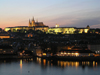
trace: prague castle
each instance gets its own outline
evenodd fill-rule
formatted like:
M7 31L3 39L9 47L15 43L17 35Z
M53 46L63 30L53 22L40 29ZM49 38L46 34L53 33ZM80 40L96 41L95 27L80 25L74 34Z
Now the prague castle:
M87 33L90 28L89 26L88 26L84 28L68 27L59 27L59 25L56 25L56 27L52 27L50 28L47 26L42 23L44 22L35 22L34 17L30 22L30 18L29 21L29 26L23 26L9 27L5 28L5 31L7 31L11 30L11 32L17 32L19 30L26 30L26 31L31 29L32 30L36 30L34 31L39 30L40 30L47 33L52 34L60 34L58 33L65 34L69 34L82 33Z
M5 31L7 31L11 30L11 32L17 32L19 30L31 30L29 29L34 30L36 30L34 31L39 30L40 30L44 32L47 32L49 27L43 24L43 22L35 22L34 17L31 22L29 19L29 26L21 26L11 27L7 27L6 26Z
M91 28L88 26L84 28L80 28L72 27L59 27L59 25L56 25L56 27L53 27L49 28L47 33L52 34L60 34L58 33L65 34L70 34L81 33L79 34L84 33L88 33L88 30ZM58 26L58 27L57 28L57 26Z
M29 21L29 27L33 27L40 26L46 26L42 23L44 22L35 22L34 17L30 23L30 18Z

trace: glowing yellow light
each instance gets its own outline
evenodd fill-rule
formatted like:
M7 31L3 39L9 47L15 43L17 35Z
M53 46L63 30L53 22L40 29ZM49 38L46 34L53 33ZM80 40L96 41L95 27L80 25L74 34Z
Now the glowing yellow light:
M93 68L95 65L95 61L93 61Z
M56 27L59 27L58 23L57 25L56 23Z
M39 64L41 64L41 58L37 59L39 60Z
M79 56L79 53L75 53L76 56Z
M46 59L43 59L43 64L46 65Z
M5 30L6 32L10 30L10 28L5 28Z
M74 64L75 63L71 62L71 65L74 66Z
M88 62L88 67L90 64L90 62Z
M22 56L22 53L19 54Z
M88 29L84 29L84 32L87 33L88 31Z
M68 66L70 66L70 63L68 61Z
M87 63L83 61L82 60L82 65L85 65Z
M68 46L68 50L71 50L70 46L69 48Z
M96 65L97 67L97 63L96 61Z
M37 56L37 60L38 62L38 58Z
M63 67L64 63L65 62L61 61L61 67Z
M68 54L66 53L64 52L64 54Z
M64 62L64 66L65 68L67 64L65 63L67 62Z
M75 66L78 67L79 66L79 62L75 62Z
M6 38L10 38L10 36L0 36L1 39Z
M39 61L41 61L41 58L39 58Z
M63 52L60 53L63 54Z
M20 61L20 67L22 70L22 58Z
M46 53L43 53L44 56L46 56Z
M69 52L68 54L70 54Z

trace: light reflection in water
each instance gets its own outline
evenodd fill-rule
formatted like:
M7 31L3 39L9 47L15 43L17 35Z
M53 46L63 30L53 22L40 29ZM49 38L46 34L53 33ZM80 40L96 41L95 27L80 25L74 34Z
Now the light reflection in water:
M37 63L38 61L38 56L37 58Z
M50 63L50 62L49 60L48 63L48 67Z
M6 63L6 60L4 60L4 63Z
M41 58L37 59L39 60L39 64L41 64Z
M20 69L22 69L22 58L20 61Z
M77 62L75 64L77 68L79 66L79 62Z
M99 73L100 66L100 62L94 61L60 61L52 60L52 61L48 59L47 60L42 58L33 58L33 61L26 59L10 60L6 60L6 63L4 63L4 60L0 60L0 68L1 66L0 70L0 74L2 75L7 75L8 72L10 75L15 75L13 74L17 75L40 75L38 74L45 75L51 75L55 74L59 75L63 74L61 75L98 75ZM93 67L93 63L95 66L96 67ZM7 73L3 74L3 72L5 72ZM9 71L6 72L6 70L7 70ZM17 72L12 71L14 70ZM41 64L41 65L39 64L40 62ZM28 64L27 62L28 60ZM11 72L12 74L10 74Z
M69 68L69 66L76 67L76 68L80 66L91 66L92 63L93 67L97 66L98 64L98 63L94 61L93 62L85 61L80 62L76 61L77 62L73 61L59 61L57 62L58 66L64 67L68 66ZM81 65L81 63L82 63L82 64Z
M78 67L79 66L79 62L74 62L68 61L70 62L66 61L58 61L58 66L64 67L68 66L72 66L73 68L73 66Z
M37 56L37 61L40 65L41 63L41 58L38 58Z
M39 64L43 63L44 67L46 64L50 64L48 63L50 62L47 63L46 60L47 59L42 59L37 57L37 61Z
M46 59L43 59L43 64L45 67L46 63Z
M51 66L53 66L53 64L51 62Z
M83 65L88 65L89 67L90 63L89 61L82 61L82 65L85 66Z
M95 67L95 61L93 61L93 67Z
M31 61L33 61L33 58L31 58Z
M90 63L88 60L88 65L89 67Z
M97 67L97 63L96 61L96 65Z
M97 67L98 63L94 61L93 62L93 67L97 66L95 67Z
M44 66L48 65L52 66L56 66L63 67L63 68L71 66L72 67L76 67L76 68L80 66L85 67L86 66L90 66L94 67L98 65L98 63L94 61L93 62L89 61L59 61L49 60L38 58L37 57L37 61L38 63L43 65Z

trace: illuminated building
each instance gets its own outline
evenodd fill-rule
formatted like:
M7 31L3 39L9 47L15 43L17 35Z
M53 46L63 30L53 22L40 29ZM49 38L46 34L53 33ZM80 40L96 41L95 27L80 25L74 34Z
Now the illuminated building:
M13 54L14 50L11 46L7 45L0 45L0 54Z
M70 50L66 49L61 49L58 53L57 55L60 56L93 56L94 52L89 50L84 50L79 47L75 47ZM76 48L77 48L77 49L76 50Z
M33 34L31 33L27 34L26 33L25 37L33 37Z
M40 30L44 32L46 32L47 31L49 27L43 24L43 22L35 22L34 17L30 23L30 19L29 22L29 26L21 26L11 27L7 27L3 30L7 31L11 30L11 32L17 32L19 30L31 30L29 29L34 30L36 30L34 31L39 30Z
M0 33L0 39L9 38L10 38L10 35L7 33L5 32L3 33L4 32Z
M7 27L6 26L5 31L7 31L11 30L11 32L16 32L20 30L26 30L26 31L31 29L32 30L36 30L34 31L38 30L51 34L60 34L58 33L65 34L74 34L81 33L79 34L84 33L88 33L89 28L90 30L89 24L86 28L82 28L70 27L59 27L58 23L57 25L56 23L56 27L52 27L50 28L47 26L42 23L44 22L35 22L34 17L31 22L29 18L29 26L21 26L11 27Z
M8 35L0 35L1 40L2 39L6 38L10 38L10 36Z
M65 34L74 34L75 29L71 27L70 28L66 27L53 27L48 29L48 33L52 34L56 34L60 33Z
M58 33L65 34L69 34L82 33L88 33L89 27L83 28L70 27L59 27L57 24L56 27L53 27L49 28L47 33L52 34L60 34Z

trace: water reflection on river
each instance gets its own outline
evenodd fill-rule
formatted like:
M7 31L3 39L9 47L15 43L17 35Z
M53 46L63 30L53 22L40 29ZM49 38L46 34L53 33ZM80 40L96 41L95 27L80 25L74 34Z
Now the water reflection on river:
M76 67L76 68L80 66L83 68L86 66L89 67L95 67L100 66L100 64L97 64L100 62L92 61L60 61L48 60L39 58L38 57L36 62L45 66L47 65L54 66L52 65L57 66L63 68L71 66L69 67Z
M25 59L9 60L0 60L0 75L56 75L54 74L61 75L91 75L89 74L93 75L96 74L94 75L99 75L100 71L100 62L93 61L89 62L91 61L60 61L48 60L40 58L36 57L38 58Z

